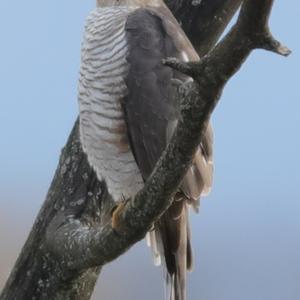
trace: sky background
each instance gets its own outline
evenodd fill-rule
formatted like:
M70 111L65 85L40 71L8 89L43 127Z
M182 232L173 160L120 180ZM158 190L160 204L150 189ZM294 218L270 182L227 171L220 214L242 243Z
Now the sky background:
M222 99L212 117L215 133L215 176L213 192L203 200L200 215L192 214L192 230L195 259L195 269L189 276L189 299L222 300L283 300L295 300L300 298L300 134L300 97L299 86L300 54L299 25L300 1L276 0L271 20L272 33L294 52L288 59L263 51L254 52L239 72L226 87ZM94 6L94 1L54 0L38 0L16 1L0 0L0 85L1 89L0 132L0 290L3 285L26 238L45 196L57 165L60 152L66 140L78 112L77 99L77 82L80 58L80 47L84 21L88 13ZM162 299L163 288L161 270L152 265L149 250L142 241L119 259L105 267L96 289L93 299L117 300Z

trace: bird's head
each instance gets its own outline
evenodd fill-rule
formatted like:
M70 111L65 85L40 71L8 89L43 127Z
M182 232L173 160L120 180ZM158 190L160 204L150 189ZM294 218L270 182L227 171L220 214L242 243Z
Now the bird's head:
M149 6L160 6L163 4L163 0L97 0L97 6L99 7L118 6L140 7Z

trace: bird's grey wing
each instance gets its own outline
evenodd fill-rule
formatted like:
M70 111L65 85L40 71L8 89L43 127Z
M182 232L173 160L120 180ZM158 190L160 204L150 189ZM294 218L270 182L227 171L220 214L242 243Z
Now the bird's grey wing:
M141 172L145 180L148 177L165 147L167 142L167 128L169 123L176 119L178 111L172 93L171 79L173 78L173 71L162 64L163 58L176 55L176 50L173 45L172 40L165 32L159 18L148 11L143 9L139 9L130 15L127 21L125 29L129 48L129 55L127 59L129 64L129 72L126 82L128 89L128 95L124 100L124 108L132 149Z
M186 81L187 77L161 64L162 58L171 57L176 57L182 60L191 61L200 60L196 52L173 16L165 6L151 9L139 9L129 16L126 25L126 34L130 50L128 60L130 67L127 83L129 93L124 102L124 106L132 149L144 179L148 177L166 145L169 138L175 127L178 116L178 107L174 95L174 88L171 84L171 78ZM213 171L212 150L212 143L213 139L211 125L208 123L208 128L194 159L194 163L188 171L183 181L181 188L185 195L197 206L198 200L201 194L207 194L211 188Z
M181 59L189 59L189 53L194 51L175 20L166 13L165 18L162 14L164 7L157 14L155 10L141 9L136 10L128 17L125 27L129 51L127 59L129 66L129 72L125 82L128 88L128 95L124 98L123 106L131 148L144 180L150 175L157 161L164 150L178 118L179 108L174 95L175 90L172 84L172 79L188 80L184 76L163 65L161 60L167 57L177 57ZM157 224L156 230L151 233L151 243L154 251L164 253L165 263L168 271L172 293L177 293L177 299L184 300L185 280L185 271L191 264L191 250L189 237L187 203L186 199L194 200L198 199L205 186L203 174L207 173L206 165L201 165L205 160L203 149L208 147L200 146L193 163L184 180L181 189L176 196L176 200Z

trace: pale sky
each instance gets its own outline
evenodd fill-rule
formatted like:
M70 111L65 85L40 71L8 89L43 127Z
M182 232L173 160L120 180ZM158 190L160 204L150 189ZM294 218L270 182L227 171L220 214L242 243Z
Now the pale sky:
M300 114L299 77L300 47L299 32L300 1L276 0L270 26L274 35L294 51L288 59L263 51L256 51L247 61L241 70L226 87L221 101L213 115L213 122L215 133L215 177L213 191L209 197L203 199L200 214L192 216L192 232L195 257L195 268L189 277L189 299L222 300L283 300L298 300L300 296L300 157ZM94 6L94 1L54 0L38 0L16 1L0 0L0 34L1 38L0 59L1 104L0 117L1 151L0 162L0 284L1 288L29 232L35 217L44 199L58 162L59 153L65 142L78 112L77 99L77 83L80 55L80 46L85 17ZM100 294L106 300L145 300L162 299L162 276L160 270L152 265L149 251L143 241L113 263L105 267L93 299L98 299Z

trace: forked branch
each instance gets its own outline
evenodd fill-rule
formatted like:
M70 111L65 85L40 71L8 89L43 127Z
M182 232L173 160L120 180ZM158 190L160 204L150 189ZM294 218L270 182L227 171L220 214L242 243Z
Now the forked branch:
M170 143L157 164L152 174L141 191L132 199L123 205L114 218L115 226L110 222L100 228L93 227L88 230L81 230L73 236L77 251L68 252L68 262L72 261L72 267L86 268L104 264L113 260L125 251L136 242L143 238L154 222L164 213L171 203L173 196L192 161L195 152L205 131L208 120L220 97L224 86L240 67L252 50L260 48L270 50L282 55L287 55L291 52L271 36L268 27L268 21L273 2L272 0L248 0L243 3L237 23L221 42L199 62L189 63L183 63L171 58L165 60L163 63L192 77L194 81L187 93L181 100L181 118ZM84 259L80 261L80 266L78 266L78 258L84 255Z

